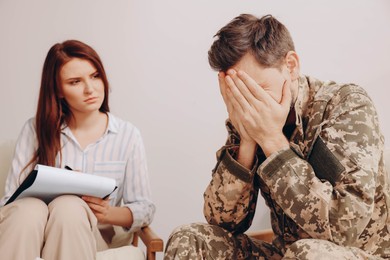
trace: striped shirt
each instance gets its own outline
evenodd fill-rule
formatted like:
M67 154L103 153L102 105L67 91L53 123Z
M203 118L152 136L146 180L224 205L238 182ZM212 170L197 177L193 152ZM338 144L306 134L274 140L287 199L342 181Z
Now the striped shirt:
M114 193L110 195L110 202L111 206L126 206L131 210L133 217L133 224L128 232L134 232L142 227L151 223L155 211L155 207L150 198L150 189L145 152L143 142L139 130L130 123L122 120L109 113L108 114L108 126L103 136L94 143L92 143L82 150L78 142L72 133L69 127L64 126L61 134L62 154L62 161L58 153L56 160L56 167L63 168L67 165L73 169L85 173L101 176L109 177L115 179L118 187ZM21 174L22 170L31 159L38 146L36 135L35 119L31 118L25 124L20 134L16 145L14 158L6 181L5 194L0 203L2 207L12 195L22 181L32 169L32 166Z

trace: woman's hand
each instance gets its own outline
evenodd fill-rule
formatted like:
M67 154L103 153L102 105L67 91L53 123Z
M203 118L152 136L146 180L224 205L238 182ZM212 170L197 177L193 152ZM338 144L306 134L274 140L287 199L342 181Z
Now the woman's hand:
M127 207L120 207L110 206L109 199L102 199L97 197L87 196L82 196L82 198L87 204L90 208L96 217L99 223L104 224L110 224L130 228L133 223L133 216L131 210Z
M102 224L109 223L110 210L112 208L110 207L108 198L104 200L100 198L96 197L88 196L82 196L82 199L85 201L96 217L99 223L104 223Z

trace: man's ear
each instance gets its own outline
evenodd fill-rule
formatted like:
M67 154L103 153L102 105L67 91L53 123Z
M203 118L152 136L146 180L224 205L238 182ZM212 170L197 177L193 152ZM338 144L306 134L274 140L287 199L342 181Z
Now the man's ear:
M290 51L286 54L285 58L285 62L289 71L292 81L293 80L299 79L300 69L299 57L295 51Z

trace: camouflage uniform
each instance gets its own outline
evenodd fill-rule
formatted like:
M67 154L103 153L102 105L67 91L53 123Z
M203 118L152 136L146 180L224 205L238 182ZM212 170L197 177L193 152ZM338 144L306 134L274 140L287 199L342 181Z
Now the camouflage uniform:
M290 148L276 152L266 159L260 148L257 152L253 169L249 171L244 168L234 159L239 146L239 135L227 120L229 134L227 142L217 153L217 164L213 172L211 181L204 194L204 214L209 224L195 224L179 227L171 236L166 249L165 259L282 259L358 259L373 259L390 258L390 204L388 178L385 171L383 157L384 139L380 131L376 111L370 99L361 87L351 84L340 85L333 82L323 82L310 77L301 76L299 80L298 96L294 107L296 115L296 127L290 139ZM271 212L271 222L275 237L272 244L250 238L244 234L251 224L254 214L259 190Z

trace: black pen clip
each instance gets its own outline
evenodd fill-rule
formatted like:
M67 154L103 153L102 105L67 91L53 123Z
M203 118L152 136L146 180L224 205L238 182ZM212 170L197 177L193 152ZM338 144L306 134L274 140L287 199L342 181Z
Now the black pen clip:
M117 186L115 186L114 190L110 193L109 194L102 198L104 200L108 198L117 188Z

